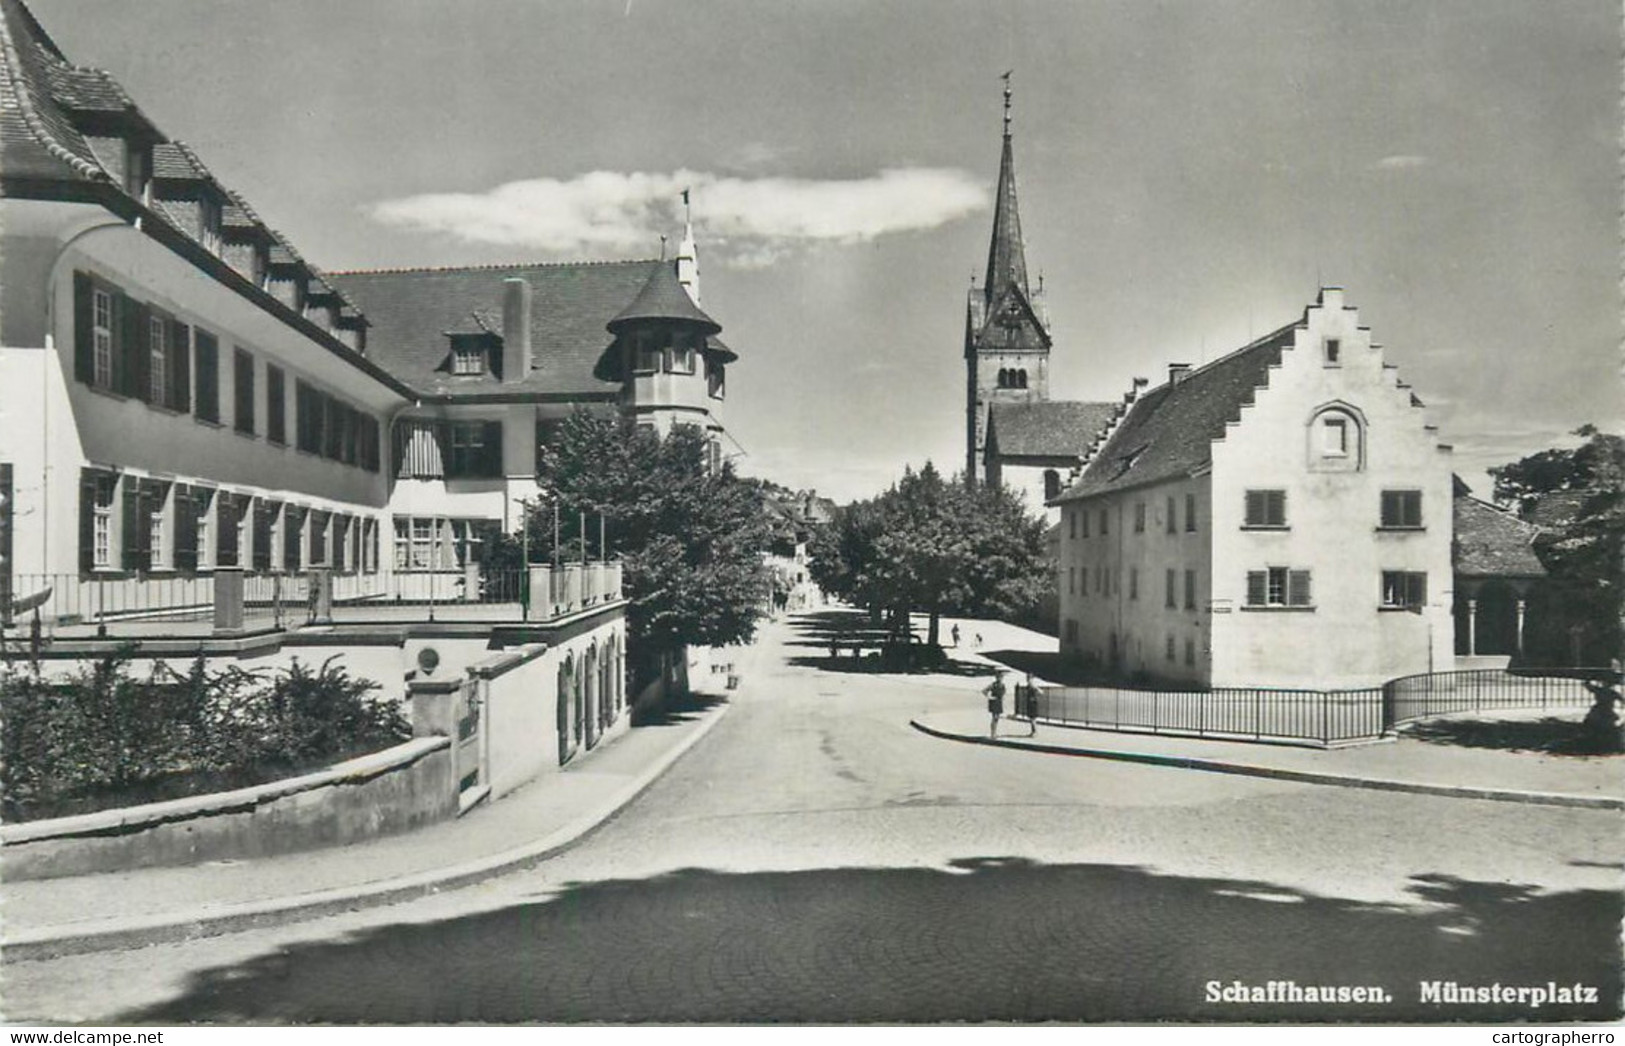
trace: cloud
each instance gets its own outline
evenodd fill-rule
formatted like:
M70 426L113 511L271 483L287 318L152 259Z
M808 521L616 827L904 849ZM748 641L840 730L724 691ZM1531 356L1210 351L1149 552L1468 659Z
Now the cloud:
M567 180L544 178L510 182L480 193L434 193L389 200L371 206L367 212L379 223L414 231L447 234L469 242L523 247L563 256L631 254L645 256L657 249L659 233L675 230L681 219L681 192L692 188L696 229L712 256L739 267L765 266L790 251L823 244L856 245L885 235L932 229L987 208L987 191L966 172L952 168L885 168L872 176L849 179L814 179L783 177L737 177L685 170L662 173L595 171Z
M1400 154L1383 157L1375 162L1374 167L1380 170L1400 170L1417 168L1429 165L1431 161L1425 156L1410 154Z

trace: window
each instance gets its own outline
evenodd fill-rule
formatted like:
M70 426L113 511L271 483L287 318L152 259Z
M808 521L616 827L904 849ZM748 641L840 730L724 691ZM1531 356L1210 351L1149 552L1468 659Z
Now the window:
M1099 514L1099 529L1102 536L1108 535L1108 515L1107 510L1103 508Z
M1346 457L1349 453L1349 421L1345 417L1333 415L1321 419L1321 451L1324 456L1333 457Z
M1061 484L1059 472L1054 469L1046 469L1043 474L1044 496L1046 502L1053 500L1061 494Z
M270 572L280 563L276 538L282 507L277 503L258 499L253 502L251 544L253 569L262 572Z
M1184 663L1188 666L1194 666L1195 662L1195 644L1194 639L1189 637L1185 639L1184 648Z
M308 546L306 563L311 566L329 566L329 514L318 511L311 511L308 521Z
M1165 608L1176 608L1176 571L1168 568L1165 573Z
M669 373L693 374L695 369L695 358L694 349L686 340L677 340L666 348L664 356L665 370Z
M454 375L480 375L487 371L485 345L472 339L456 339L453 346L453 366L452 370Z
M502 422L455 422L450 425L449 458L446 474L448 478L499 477L502 473L501 434Z
M266 420L266 436L268 441L281 445L286 445L286 432L285 373L281 368L268 364L266 370L267 413Z
M1068 591L1070 595L1076 592L1076 567L1068 567Z
M1139 587L1138 582L1138 567L1131 567L1129 577L1130 582L1129 589L1129 596L1130 600L1137 600Z
M1247 572L1247 607L1307 607L1312 605L1310 571L1281 567L1271 567L1265 570Z
M1135 503L1134 520L1134 533L1142 533L1145 531L1146 515L1146 506L1143 501Z
M1192 570L1184 570L1184 610L1196 610L1196 572Z
M1069 540L1077 539L1077 512L1072 510L1067 510L1068 528L1068 534Z
M650 331L641 331L636 334L634 352L634 370L639 373L653 373L659 370L661 357L661 348Z
M1166 635L1165 654L1166 660L1171 663L1175 661L1176 655L1176 638L1171 634Z
M205 193L199 199L199 209L201 240L202 245L213 254L220 255L222 247L221 242L221 232L222 214L219 202L211 194Z
M147 517L148 569L155 570L164 570L169 568L169 544L166 529L167 512L164 500L160 497L147 502Z
M88 539L82 551L83 566L91 570L104 570L113 568L114 526L113 508L118 477L110 474L87 472L85 473L84 498L88 521Z
M719 360L713 360L707 357L707 365L708 391L710 396L715 399L725 399L726 364Z
M255 380L253 355L239 347L234 349L234 430L248 435L255 434Z
M1386 490L1381 493L1381 524L1383 528L1416 529L1422 528L1422 492L1415 490Z
M1184 528L1186 532L1193 532L1197 531L1196 506L1196 495L1187 493L1185 497L1185 523Z
M1268 527L1281 528L1286 526L1286 492L1281 490L1248 490L1245 495L1244 525L1248 527Z
M157 316L151 316L148 323L149 364L148 369L149 384L147 401L153 405L167 406L169 382L167 334L165 319Z
M206 570L212 567L213 561L210 555L214 493L210 490L194 487L189 491L189 498L184 508L177 501L177 509L187 514L179 520L183 523L190 523L190 535L183 529L177 536L177 560L184 546L188 561L184 563L177 562L177 567L192 570ZM183 542L179 539L190 536L190 542Z
M1323 342L1324 360L1326 366L1333 367L1340 365L1340 340L1333 338L1328 338Z
M1385 608L1420 608L1426 604L1426 582L1427 576L1425 572L1385 571L1382 574L1381 606Z
M217 424L219 420L219 381L218 342L214 335L202 329L194 329L193 345L194 367L196 380L195 415L201 420Z
M1089 538L1090 534L1090 516L1087 510L1080 510L1078 514L1081 516L1082 529L1081 536L1085 539Z
M93 356L92 382L97 387L111 389L114 383L113 370L113 297L109 292L98 288L93 291L93 322L92 326Z
M1176 503L1174 498L1171 496L1166 499L1166 532L1171 534L1176 532L1177 527L1176 510Z

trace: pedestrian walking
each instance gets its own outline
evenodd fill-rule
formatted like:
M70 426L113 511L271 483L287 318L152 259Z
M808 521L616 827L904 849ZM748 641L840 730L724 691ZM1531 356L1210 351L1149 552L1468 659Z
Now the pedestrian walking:
M960 627L956 624L951 627L951 638L953 647L957 648L960 640Z
M998 722L1004 711L1005 686L1003 680L1004 670L1000 669L996 671L994 679L983 691L987 698L987 707L990 714L990 738L996 738Z

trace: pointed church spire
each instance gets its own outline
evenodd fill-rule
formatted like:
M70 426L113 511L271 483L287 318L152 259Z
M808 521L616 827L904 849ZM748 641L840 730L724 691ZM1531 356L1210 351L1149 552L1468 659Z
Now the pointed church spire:
M1025 295L1029 294L1023 241L1018 210L1011 133L1011 91L1010 80L1013 70L1002 74L1004 104L1002 157L996 192L994 221L984 291L989 306L1012 283Z

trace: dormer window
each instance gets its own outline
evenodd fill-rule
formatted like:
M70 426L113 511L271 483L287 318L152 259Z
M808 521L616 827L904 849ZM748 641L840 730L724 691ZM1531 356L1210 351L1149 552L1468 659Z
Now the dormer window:
M134 139L128 139L126 144L125 167L125 189L130 195L139 199L145 204L150 204L151 168L151 147L147 143Z
M487 372L487 356L485 346L472 339L460 339L454 343L452 353L452 370L454 375L479 375Z
M203 193L199 199L199 227L202 247L219 256L222 252L221 228L222 216L220 203L210 193Z

